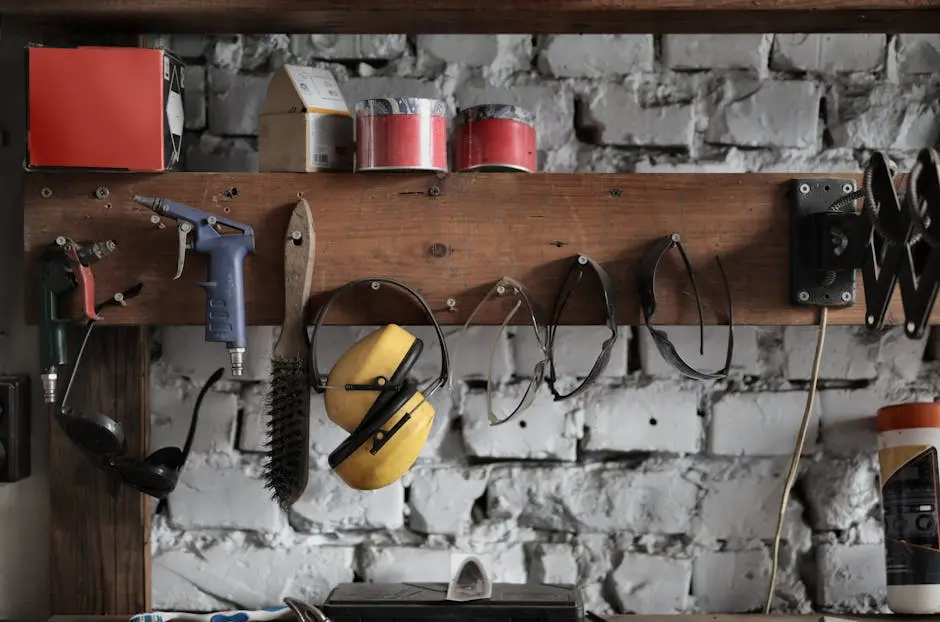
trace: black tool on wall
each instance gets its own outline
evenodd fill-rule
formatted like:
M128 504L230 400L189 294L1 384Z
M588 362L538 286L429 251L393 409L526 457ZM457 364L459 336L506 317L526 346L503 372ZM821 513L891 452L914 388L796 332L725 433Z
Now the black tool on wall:
M81 359L97 320L89 320L61 401L55 411L55 419L70 439L97 467L114 474L124 483L141 492L162 500L175 489L179 476L188 456L197 426L199 410L206 393L223 375L224 369L220 368L211 376L201 390L195 403L190 426L183 448L175 447L166 447L158 449L142 460L128 457L125 436L121 424L103 413L78 411L67 404L80 365ZM138 285L97 306L96 315L105 308L119 304L138 295L143 286Z
M30 432L30 384L28 375L0 375L0 482L9 483L19 481L28 477L31 471Z
M894 290L899 287L904 311L904 329L908 337L917 339L924 335L940 286L940 156L934 148L921 149L904 186L899 188L895 180L896 167L885 154L876 151L865 166L861 190L855 188L854 180L834 178L796 178L791 183L791 301L794 305L846 307L855 303L855 278L857 270L862 270L866 311L864 324L874 332L883 327ZM860 199L863 205L859 212L855 205Z

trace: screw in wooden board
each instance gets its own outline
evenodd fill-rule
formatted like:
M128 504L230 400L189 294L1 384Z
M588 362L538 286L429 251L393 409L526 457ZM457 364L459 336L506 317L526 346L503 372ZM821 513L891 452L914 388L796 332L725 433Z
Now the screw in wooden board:
M428 254L433 257L437 258L441 258L445 257L448 253L448 249L447 245L439 242L435 242L429 246L428 250Z
M609 195L614 198L616 198L620 197L622 193L621 189L617 188L613 188L609 190Z
M432 197L436 197L440 195L441 193L440 189L438 186L434 185L435 186L431 186L428 190L428 195Z
M803 302L805 302L809 300L809 293L806 291L800 291L798 295L799 300Z
M41 198L46 199L51 198L53 193L51 188L49 187L42 187L40 191L40 194Z
M108 188L103 186L99 186L96 190L95 194L98 199L105 199L109 197L110 193Z
M457 303L455 299L453 298L448 298L445 302L446 306L449 311L455 311Z

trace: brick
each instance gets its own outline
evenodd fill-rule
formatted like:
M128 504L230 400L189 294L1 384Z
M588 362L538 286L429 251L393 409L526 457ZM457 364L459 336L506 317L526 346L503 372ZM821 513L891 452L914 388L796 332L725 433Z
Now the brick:
M569 86L559 83L536 85L517 85L510 88L490 86L477 81L469 80L457 88L455 95L458 109L481 104L511 104L524 107L535 114L538 146L542 151L560 148L574 139L574 94Z
M212 38L207 53L207 57L212 66L235 70L241 66L244 50L242 37L238 35L223 35Z
M680 174L697 173L718 174L727 173L744 173L749 171L743 162L736 161L720 162L671 162L659 160L654 157L646 157L635 163L634 172L644 174L653 173ZM706 339L710 329L719 330L707 325L706 330ZM666 329L670 327L660 327ZM736 326L736 335L738 330Z
M261 35L243 35L243 51L241 63L241 69L250 72L274 72L288 60L290 39L287 34L265 34Z
M469 454L476 457L497 458L553 459L573 461L577 458L577 441L582 436L583 422L581 415L568 401L556 402L546 387L541 387L530 408L506 423L492 427L488 420L484 391L467 394L461 413L463 437ZM522 393L528 384L507 386L493 394L493 408L498 417L503 417L512 411L521 400Z
M709 122L705 137L706 143L752 147L788 147L806 149L816 146L818 139L821 92L819 85L806 81L768 80L739 87L744 90L720 106Z
M419 458L420 463L429 464L460 461L465 458L466 452L459 428L456 424L457 411L454 405L455 395L446 389L442 389L430 398L431 403L435 409L435 418L426 444Z
M792 455L799 430L799 422L805 409L806 393L801 391L779 393L729 393L722 397L714 406L709 437L709 450L711 454L728 455L753 455L757 456ZM815 401L803 453L808 454L815 450L819 429L819 402Z
M269 380L271 373L271 364L275 342L281 328L272 326L249 326L246 333L247 343L244 364L243 380Z
M900 71L905 74L935 74L940 68L940 34L900 34L898 37L897 50L898 66Z
M779 160L760 165L757 170L766 173L833 173L840 176L849 173L861 173L862 169L852 150L844 148L834 148L818 153L809 153L798 151L784 152Z
M247 386L242 392L239 398L240 407L239 412L240 421L238 429L237 447L241 452L256 453L266 453L267 431L267 420L265 410L266 393L268 389L267 385Z
M692 576L692 564L690 560L664 558L656 556L637 554L625 554L623 560L611 575L610 582L619 607L624 613L653 614L681 613L687 608Z
M413 475L409 489L409 503L410 513L408 523L409 528L420 533L457 535L467 530L471 520L471 511L475 501L484 495L487 482L487 472L482 469L465 469L436 468L419 470Z
M290 49L292 54L302 60L320 59L335 60L380 60L393 59L402 55L407 48L407 36L398 34L372 35L299 34L290 36Z
M258 156L256 144L252 141L244 139L226 139L203 133L196 142L185 148L185 170L192 172L258 172Z
M418 48L445 62L454 63L470 66L485 66L496 60L499 50L497 35L418 35L417 40Z
M220 136L256 136L258 132L258 116L266 98L270 76L262 76L237 73L233 70L214 67L210 67L208 74L208 128L211 133Z
M668 383L656 383L649 386L611 389L593 400L585 414L585 426L587 430L582 448L587 451L656 451L681 454L700 451L702 432L702 420L698 415L698 396L694 391L680 390Z
M442 99L443 97L440 86L433 82L428 82L413 78L385 77L375 77L371 78L353 78L340 84L340 88L350 109L354 110L356 103L361 100L393 96Z
M205 55L208 41L205 36L197 35L172 35L170 38L170 49L182 59L197 59L201 58Z
M761 69L766 66L770 45L769 36L758 34L743 34L741 35L664 35L662 42L663 56L668 67L674 69L716 69L749 68Z
M512 355L508 337L505 331L501 334L498 326L475 326L471 325L465 334L462 326L452 331L444 331L450 359L450 367L454 379L485 379L491 355L493 356L493 381L504 382L511 377L513 369ZM406 329L424 342L424 348L421 356L412 371L417 378L430 380L440 375L441 363L439 341L432 326L407 326Z
M920 339L910 339L905 334L902 326L889 327L882 335L879 356L879 366L901 380L908 382L915 380L920 372L929 337L929 330Z
M489 517L495 519L517 519L520 526L563 532L599 532L634 531L648 533L686 533L690 527L692 510L696 502L696 486L678 475L676 464L669 463L656 470L646 472L619 468L587 468L569 467L547 468L512 468L492 473L488 496Z
M399 480L381 489L370 491L361 491L350 488L332 471L311 470L306 488L302 496L292 507L293 512L305 521L305 531L328 533L340 530L365 530L398 529L404 525L404 488Z
M201 590L193 583L164 565L160 557L154 557L151 569L151 597L153 610L174 611L198 610L207 611L225 611L231 606L207 594Z
M655 327L665 331L681 356L693 368L704 371L716 371L724 366L727 354L728 326L706 326L704 333L704 355L700 354L700 332L698 326L663 326ZM758 328L746 326L735 326L731 374L757 375L761 373L759 352L757 340ZM641 326L639 333L639 351L643 371L648 375L660 378L683 378L682 374L664 360L647 330Z
M772 539L775 533L779 507L788 468L788 460L779 458L728 462L723 461L703 464L704 475L702 484L706 491L701 503L701 536L706 539L724 540L733 538L756 539ZM791 496L791 501L788 507L787 523L800 522L802 509Z
M905 150L911 151L935 145L940 135L935 119L940 110L940 104L932 90L921 86L901 86L896 84L882 83L869 88L845 87L836 90L832 97L834 104L828 108L829 112L828 125L835 147Z
M184 126L186 130L204 130L207 122L206 109L206 67L199 65L187 65L184 72Z
M161 328L162 362L166 364L169 372L185 376L196 382L202 383L220 367L230 370L230 359L224 343L205 342L205 329L201 326L177 326Z
M842 456L850 456L859 453L869 453L877 451L877 437L876 414L877 409L883 402L884 397L880 391L874 388L857 390L825 390L818 393L821 426L820 435L825 452Z
M555 584L570 584L575 585L579 584L578 561L575 557L572 547L566 544L555 544L541 543L534 546L530 555L529 576L529 582Z
M581 378L586 377L601 352L602 345L612 334L606 326L559 326L556 330L554 347L556 367L558 378L567 376ZM512 346L516 369L520 375L530 376L539 360L544 360L544 354L539 347L536 335L530 326L518 328L512 340ZM622 378L627 375L627 361L630 336L630 327L621 325L618 329L618 337L611 351L610 360L602 377L615 378Z
M452 555L463 557L471 553L480 560L492 582L519 583L526 583L524 552L519 544L500 551L491 545L486 553L479 552L400 546L367 546L363 552L363 578L368 582L448 582L450 579Z
M168 446L183 447L190 426L192 413L200 387L192 386L181 379L165 384L151 375L150 387L151 427L151 450ZM217 392L210 389L202 403L193 440L192 451L197 452L225 451L233 448L238 412L238 397L234 394Z
M588 123L597 127L597 143L604 145L676 147L685 147L692 142L695 128L694 110L692 105L686 104L645 106L639 101L636 91L628 87L613 84L600 86L590 99L587 112Z
M821 606L845 608L859 614L880 611L886 598L886 575L884 546L876 544L853 546L837 544L822 544L816 550L818 592L816 602Z
M539 67L543 73L563 78L596 78L620 76L639 71L652 71L654 52L652 35L557 35L549 37L539 57Z
M281 605L285 596L292 596L310 602L321 603L336 584L353 581L354 547L294 545L287 549L260 548L235 539L228 541L222 541L198 553L186 550L174 550L155 557L153 561L154 569L173 574L190 583L200 591L226 602L230 606L211 610L227 610L233 607L252 610Z
M866 329L853 327L829 326L826 331L823 353L820 369L820 379L854 380L874 378L877 374L876 364L879 356L880 342L876 336L869 335ZM812 326L790 326L785 328L783 345L787 356L786 377L792 380L808 380L811 375L819 329Z
M734 552L702 552L697 554L693 562L692 592L699 610L708 613L741 613L753 611L763 606L765 600L770 571L770 559L765 549Z
M782 71L811 71L831 73L874 72L884 68L887 46L887 37L883 34L777 34L774 39L771 61L771 68Z
M316 335L316 348L317 364L319 372L325 378L341 356L360 339L361 339L377 328L372 326L321 326ZM312 341L313 337L313 329L309 328L308 333Z
M809 464L803 480L803 492L809 508L812 527L817 530L845 530L871 516L877 515L880 505L878 464L874 455L868 454L845 459L827 458Z
M219 466L196 461L191 459L182 471L177 489L167 498L172 524L182 529L235 529L264 532L277 532L285 526L284 516L265 488L262 479L249 476L236 466Z

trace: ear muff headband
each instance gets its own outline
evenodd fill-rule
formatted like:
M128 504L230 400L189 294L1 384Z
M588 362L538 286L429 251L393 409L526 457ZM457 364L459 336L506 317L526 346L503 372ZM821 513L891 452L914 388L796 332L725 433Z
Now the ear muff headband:
M334 291L319 310L314 322L311 344L311 384L318 393L323 393L327 390L326 379L320 374L317 359L317 350L316 346L319 329L328 310L335 300L354 287L367 283L376 288L373 284L386 283L403 291L413 297L424 310L433 326L440 345L441 353L441 372L438 378L433 381L422 391L427 400L447 381L449 375L450 361L445 338L442 329L433 312L421 296L414 290L402 283L392 279L381 277L373 277L354 280L347 283ZM366 387L351 385L343 387L347 390L378 390L389 391L399 387L394 387L391 381L384 385Z

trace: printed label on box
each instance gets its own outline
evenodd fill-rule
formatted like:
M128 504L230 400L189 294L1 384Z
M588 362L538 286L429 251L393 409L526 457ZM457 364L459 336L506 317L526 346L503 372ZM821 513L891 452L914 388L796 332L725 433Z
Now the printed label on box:
M292 66L285 66L308 113L309 112L319 112L348 113L348 107L335 79L328 71L310 67Z

